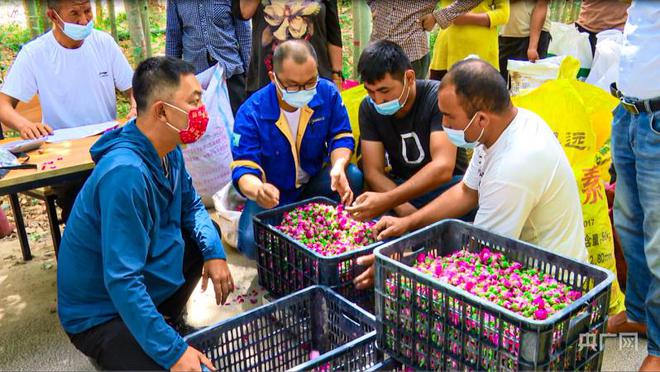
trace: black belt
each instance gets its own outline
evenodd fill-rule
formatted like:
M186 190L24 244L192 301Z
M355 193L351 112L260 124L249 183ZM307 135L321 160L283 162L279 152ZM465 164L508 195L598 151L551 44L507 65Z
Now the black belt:
M641 112L646 112L650 114L660 110L660 97L644 100L640 100L636 98L626 97L622 92L618 90L615 83L610 84L610 91L612 95L620 100L624 108L631 113L638 115Z

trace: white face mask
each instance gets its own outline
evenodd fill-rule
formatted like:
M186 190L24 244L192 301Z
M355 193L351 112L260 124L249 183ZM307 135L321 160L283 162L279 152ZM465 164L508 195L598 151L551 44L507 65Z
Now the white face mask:
M404 84L402 92L400 96L396 99L379 104L376 104L370 96L369 101L380 115L389 116L396 114L400 110L404 107L408 100L410 91L410 87L408 87L405 100L401 103L400 101L403 96L404 92L406 92L407 80L404 74Z
M65 27L61 28L63 33L67 36L73 40L79 41L83 40L90 35L93 29L93 22L94 21L90 20L87 25L81 25L74 23L69 23L64 21L57 12L53 11L63 23Z
M476 117L477 111L473 116L464 130L460 130L443 127L443 128L449 139L455 146L463 148L470 149L475 148L479 143L484 133L484 127L479 136L475 141L471 142L467 142L465 138L465 132L471 125Z
M281 86L278 79L275 74L275 80L277 88L279 89L282 96L282 100L291 106L298 109L303 107L309 103L314 97L317 93L316 85L314 88L307 90L302 90L295 92L289 92Z

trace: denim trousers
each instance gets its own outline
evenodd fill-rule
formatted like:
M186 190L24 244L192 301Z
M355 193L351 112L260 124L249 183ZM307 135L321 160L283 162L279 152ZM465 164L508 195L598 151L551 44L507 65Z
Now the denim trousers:
M625 306L630 320L647 324L649 355L660 356L660 163L660 112L632 114L619 105L614 112L612 135L612 145L613 159L617 176L617 182L614 206L614 225L620 237L625 259L629 268L627 278Z

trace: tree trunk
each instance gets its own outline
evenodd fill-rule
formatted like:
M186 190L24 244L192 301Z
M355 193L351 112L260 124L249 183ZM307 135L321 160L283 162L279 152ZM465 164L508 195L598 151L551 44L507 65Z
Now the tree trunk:
M371 32L371 14L370 9L365 0L357 0L352 3L353 27L353 64L354 66L352 75L352 79L359 80L357 65L361 54L368 44Z
M149 14L149 8L147 0L140 0L139 3L140 13L143 30L145 41L146 58L152 57L151 33L150 29Z
M37 5L34 0L23 0L23 2L26 18L27 25L30 31L31 37L34 38L40 34L39 20L37 8Z
M95 13L96 13L95 17L98 23L102 21L104 16L103 11L103 7L102 0L96 0L94 1L95 5Z
M111 26L111 33L116 43L120 42L119 41L117 33L117 29L115 13L115 9L114 0L107 0L108 6L108 10L109 20L108 20Z
M43 0L39 0L41 1L38 1L40 9L39 11L41 20L41 28L43 32L44 33L48 31L52 28L52 22L49 17L48 19L47 12L48 8L47 1Z
M144 28L142 24L142 18L140 12L140 7L137 1L125 1L124 4L127 18L130 37L133 50L134 64L136 65L146 58L146 50Z

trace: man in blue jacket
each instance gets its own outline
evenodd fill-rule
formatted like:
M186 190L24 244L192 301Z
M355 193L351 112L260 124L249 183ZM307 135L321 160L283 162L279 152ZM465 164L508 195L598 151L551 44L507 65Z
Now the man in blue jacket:
M193 142L204 134L208 118L201 100L201 87L194 75L194 67L186 62L169 57L154 57L146 60L139 65L133 77L133 87L137 103L137 117L123 127L103 135L90 150L96 166L77 198L65 231L58 257L58 311L63 327L76 347L106 370L145 369L200 370L200 362L214 369L205 356L185 343L179 333L172 326L179 317L201 274L203 290L211 278L218 304L223 303L234 288L219 235L192 185L190 177L186 171L179 144Z
M357 167L349 163L355 144L347 112L339 93L331 81L319 79L316 54L312 46L304 40L292 40L282 43L273 53L273 71L269 72L271 83L252 95L239 110L235 122L233 144L232 180L237 190L249 199L239 221L238 249L251 259L256 257L252 220L253 216L261 211L315 196L328 196L348 205L362 189L363 177Z

